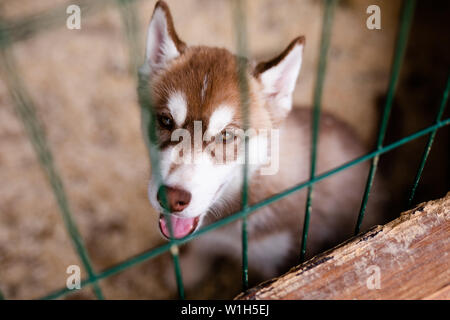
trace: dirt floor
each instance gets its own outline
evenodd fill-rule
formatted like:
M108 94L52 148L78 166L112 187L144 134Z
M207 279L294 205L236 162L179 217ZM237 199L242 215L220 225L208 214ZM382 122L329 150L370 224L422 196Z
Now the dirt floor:
M96 270L101 270L163 243L157 228L157 217L145 196L150 167L147 152L142 138L134 77L129 71L129 53L120 14L116 7L111 6L82 17L82 30L68 30L63 23L16 44L12 49L29 92L33 98L65 187L73 214ZM0 238L0 289L8 299L38 298L66 285L66 266L80 263L66 231L54 197L8 94L5 84L0 77ZM351 125L368 145L372 145L380 114L379 109L387 87L401 1L357 0L341 0L336 11L322 106ZM249 52L255 59L268 59L280 52L298 35L306 35L305 58L294 96L295 104L311 106L316 73L323 7L320 0L249 0L247 10ZM434 67L429 56L408 50L405 71L408 86L399 87L400 97L396 102L399 110L406 110L416 100L424 104L414 104L416 112L405 119L406 111L392 117L403 120L391 136L395 137L419 129L432 122L445 78L445 68ZM168 0L179 35L188 45L200 44L224 47L234 51L235 37L230 2L223 0ZM172 264L166 254L100 282L107 299L159 299L176 297L175 292L160 275ZM188 298L231 298L240 291L240 273L235 271L238 267L225 260L217 262L212 273L205 276L201 285L188 292ZM449 130L438 137L441 141L431 156L441 173L425 176L426 196L438 197L448 189L448 155L445 150ZM14 20L65 4L63 0L5 0L0 2L0 18ZM438 23L428 24L443 15L439 9L427 15L426 9L419 17L420 27L414 34L421 34L421 38L411 40L417 50L442 48L426 37ZM144 47L145 29L156 1L141 0L137 2L140 31L139 40ZM379 4L382 11L382 30L369 30L365 27L366 9L371 4ZM415 170L423 147L423 142L409 152L415 156L413 164L406 164L400 160L397 165ZM398 179L392 183L403 191L413 178L411 173L408 179ZM94 296L88 287L68 298L90 298ZM432 61L448 64L448 48ZM415 61L422 61L421 68L415 68ZM397 173L404 170L388 166ZM426 80L435 73L434 81Z

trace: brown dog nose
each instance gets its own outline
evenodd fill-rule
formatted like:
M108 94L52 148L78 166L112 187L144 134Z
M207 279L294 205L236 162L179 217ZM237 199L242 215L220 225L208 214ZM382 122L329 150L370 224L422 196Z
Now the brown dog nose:
M165 206L162 200L163 196L164 188L165 190L167 199L167 203L169 207L170 212L179 212L185 209L189 205L191 198L191 193L185 190L177 188L165 186L161 186L158 191L157 195L157 199L161 206L165 208Z

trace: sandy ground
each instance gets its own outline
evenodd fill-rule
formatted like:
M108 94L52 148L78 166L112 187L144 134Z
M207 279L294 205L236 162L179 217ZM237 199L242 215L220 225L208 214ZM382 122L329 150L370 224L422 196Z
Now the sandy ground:
M128 50L119 12L113 5L89 16L82 16L82 30L69 30L63 25L16 44L13 48L22 76L36 104L38 115L42 122L59 171L64 182L73 214L96 270L102 270L163 242L157 231L156 217L146 198L149 162L141 134L134 78L128 71ZM9 97L4 82L0 83L0 290L10 299L37 298L65 285L67 265L80 264L65 229L55 200ZM379 99L387 85L400 5L400 1L341 0L336 12L322 107L353 126L365 142L372 144L377 126ZM266 59L278 53L296 36L305 34L307 41L304 63L294 96L295 102L300 105L311 105L319 46L322 11L321 1L309 0L249 0L247 8L249 51L254 58ZM180 37L190 45L201 44L225 47L233 51L235 42L231 7L226 0L168 0ZM170 264L167 254L160 258L146 262L101 282L106 298L151 299L176 297L160 275ZM189 298L230 298L240 290L240 273L228 261L219 261L214 267L214 273L206 276L201 285L188 293ZM61 0L9 0L0 2L0 15L6 19L15 19L66 3ZM382 7L383 30L371 31L365 27L366 9L369 4L378 4ZM139 26L144 31L152 12L155 1L138 1ZM88 287L70 297L75 298L92 298L92 292ZM143 31L139 37L143 47L145 36Z

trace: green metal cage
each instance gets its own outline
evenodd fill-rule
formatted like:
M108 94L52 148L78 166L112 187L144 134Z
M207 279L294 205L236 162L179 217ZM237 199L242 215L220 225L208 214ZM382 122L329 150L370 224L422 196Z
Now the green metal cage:
M299 256L300 262L305 259L306 248L311 210L313 204L312 197L314 184L335 174L365 161L371 161L370 169L355 228L355 234L359 233L367 203L376 172L379 159L381 155L425 135L429 136L425 149L408 198L408 207L411 205L437 130L450 124L450 118L442 119L450 88L450 76L447 81L434 123L425 128L388 145L383 144L404 55L407 43L408 35L413 18L416 0L405 0L403 4L390 78L375 149L369 153L321 174L316 175L316 164L321 100L326 70L327 54L330 42L333 17L337 0L324 0L324 9L318 68L314 93L310 177L308 181L302 182L269 198L252 205L248 204L247 160L244 166L244 177L242 195L242 209L234 214L201 229L196 232L181 239L174 239L161 246L151 249L100 272L94 270L81 236L74 222L64 185L54 164L53 157L35 110L34 104L18 71L11 48L14 43L34 36L41 31L59 25L65 18L65 6L56 8L33 17L14 21L5 21L0 19L0 47L1 57L0 64L9 93L42 168L46 174L55 197L68 233L88 275L81 283L81 287L92 286L97 299L104 299L100 281L168 251L172 254L179 297L184 299L184 290L179 259L179 246L213 230L238 220L242 220L242 280L244 289L248 288L248 262L247 215L307 187L307 195L304 224L302 230ZM85 0L77 2L84 14L96 12L108 5L115 5L120 10L130 53L130 68L136 76L145 138L148 144L156 139L151 97L145 85L145 79L138 76L139 56L139 29L134 5L139 0L103 0L89 1ZM237 52L239 56L246 56L246 31L244 1L232 0L235 31L237 38ZM245 126L248 126L248 85L246 81L244 66L239 64L240 93ZM62 288L41 298L54 299L60 298L72 292L69 288ZM159 165L157 152L153 149L150 153L152 169L158 171ZM248 150L247 141L245 141L246 159ZM0 293L0 299L8 298ZM169 219L169 230L172 232Z

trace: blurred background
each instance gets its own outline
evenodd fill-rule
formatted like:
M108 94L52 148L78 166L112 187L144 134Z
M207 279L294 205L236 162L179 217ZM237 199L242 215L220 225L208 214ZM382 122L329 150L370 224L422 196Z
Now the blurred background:
M96 270L100 271L162 243L157 226L157 217L147 200L146 192L150 169L147 152L142 137L134 76L129 71L129 51L119 11L112 0L110 5L89 14L81 13L82 30L67 30L64 15L59 24L15 44L12 49L22 77L34 101L66 190L74 217ZM2 73L0 83L0 289L8 299L38 298L65 286L67 265L81 264L63 224L55 199L9 96ZM352 126L368 147L373 147L387 89L402 0L340 0L336 9L322 107ZM450 2L419 0L385 142L392 142L433 123L450 68L449 24ZM323 0L248 0L246 5L249 54L256 59L268 59L278 54L298 35L306 35L305 57L294 97L296 105L311 106L318 58L323 9ZM179 35L189 45L206 45L224 47L234 51L236 39L230 0L167 0ZM161 275L172 264L167 254L146 262L100 282L107 299L155 299L176 298L176 293ZM404 208L426 141L425 136L381 157L379 173L388 177L390 192L394 201L389 209L394 217ZM442 197L450 188L450 131L448 127L439 130L414 203ZM187 292L188 298L231 298L240 291L240 272L228 261L218 261L195 289ZM77 1L53 0L0 0L0 17L4 23L34 16L59 6L64 7ZM143 49L146 30L156 0L135 1L140 29L138 40ZM381 7L382 30L366 29L366 9L371 3ZM86 287L66 298L93 298L92 290ZM192 270L183 270L184 276L189 277Z

